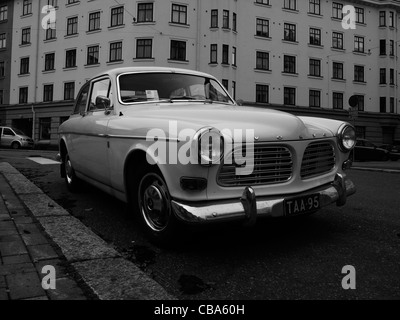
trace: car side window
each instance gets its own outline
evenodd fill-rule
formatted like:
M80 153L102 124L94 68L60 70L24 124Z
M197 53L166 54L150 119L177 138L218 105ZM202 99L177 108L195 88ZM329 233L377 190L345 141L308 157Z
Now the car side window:
M105 79L102 79L93 83L92 88L90 102L89 107L89 111L101 110L104 109L104 105L97 106L96 103L96 98L99 96L108 97L106 98L111 98L111 91L110 93L111 87L111 82L109 78Z
M84 86L81 90L77 99L76 105L75 107L74 114L79 114L85 112L87 101L88 94L89 88L89 83L88 83L84 85Z
M3 133L3 135L14 136L15 136L14 132L12 130L8 128L4 128Z

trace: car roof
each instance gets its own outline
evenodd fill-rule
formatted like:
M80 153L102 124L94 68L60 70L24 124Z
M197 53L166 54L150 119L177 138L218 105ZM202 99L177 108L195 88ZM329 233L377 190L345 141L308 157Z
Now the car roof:
M121 68L114 68L106 71L92 78L93 79L106 75L113 77L115 77L121 74L128 73L152 73L156 72L167 73L179 73L188 74L206 77L215 78L215 77L209 74L203 72L187 69L180 68L160 67L123 67Z

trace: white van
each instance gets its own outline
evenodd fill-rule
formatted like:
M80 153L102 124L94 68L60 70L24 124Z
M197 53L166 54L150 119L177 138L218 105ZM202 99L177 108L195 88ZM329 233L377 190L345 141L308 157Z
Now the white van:
M10 147L14 149L24 148L33 148L34 144L34 141L23 132L18 129L9 127L5 127L1 126L0 129L0 147Z

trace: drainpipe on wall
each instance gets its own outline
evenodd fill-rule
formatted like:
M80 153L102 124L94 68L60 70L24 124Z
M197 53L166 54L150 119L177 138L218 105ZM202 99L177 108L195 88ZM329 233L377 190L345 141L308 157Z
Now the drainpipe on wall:
M34 104L32 104L32 138L35 142L35 121L36 117L34 108Z

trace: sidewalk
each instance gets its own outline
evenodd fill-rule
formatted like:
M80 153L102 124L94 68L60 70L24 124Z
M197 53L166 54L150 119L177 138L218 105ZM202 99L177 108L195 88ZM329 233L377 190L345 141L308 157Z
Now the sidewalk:
M400 160L396 161L382 161L358 162L354 162L352 168L350 169L369 171L383 172L392 173L400 173Z
M156 282L131 262L122 258L117 251L46 195L37 187L8 163L2 162L0 166L0 300L16 300L20 299L47 300L84 300L91 299L114 300L169 300L174 299ZM48 274L41 271L44 266L54 266L56 273L56 289L43 290L42 285L42 278Z

